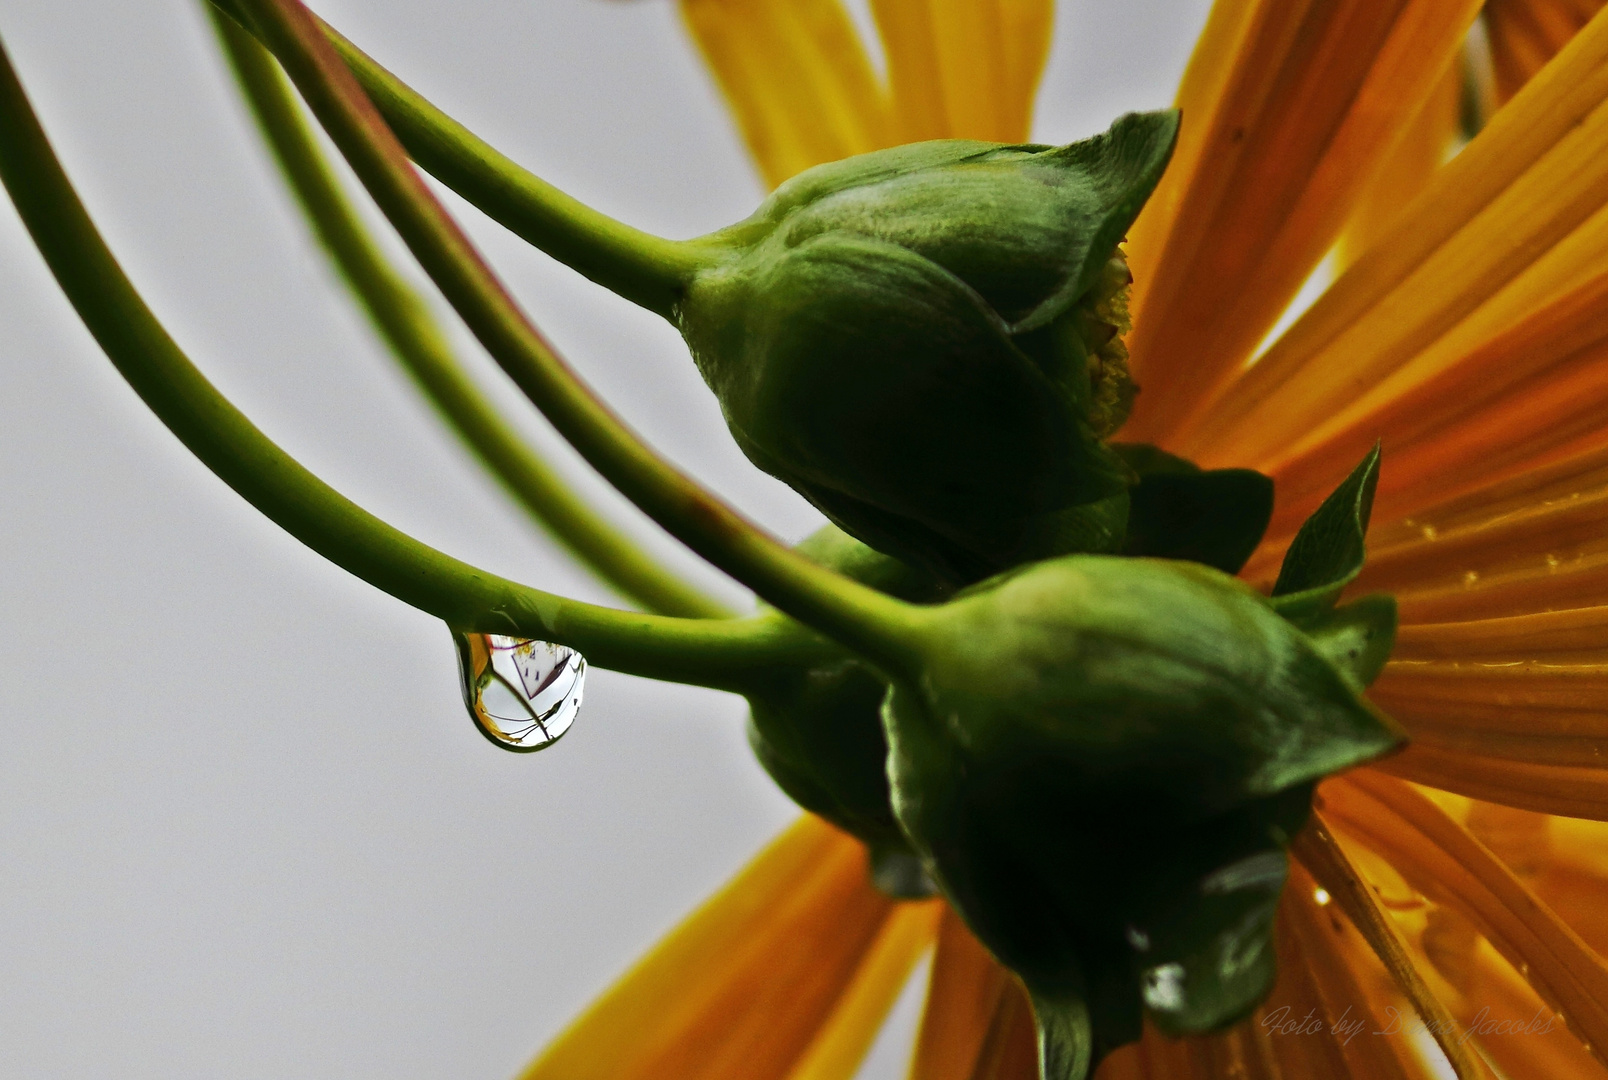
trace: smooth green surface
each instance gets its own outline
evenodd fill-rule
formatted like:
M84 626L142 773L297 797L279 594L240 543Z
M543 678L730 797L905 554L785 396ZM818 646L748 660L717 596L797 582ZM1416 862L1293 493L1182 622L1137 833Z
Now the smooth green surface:
M270 54L231 19L209 6L213 21L246 98L273 153L323 247L392 352L465 443L517 501L573 555L624 596L659 614L721 618L732 613L660 566L577 495L514 431L461 367L424 301L389 262L345 197Z
M1370 686L1383 670L1395 642L1398 610L1395 598L1384 594L1373 594L1333 609L1306 621L1301 627L1321 652L1359 688Z
M1365 539L1380 467L1381 447L1377 443L1341 484L1300 528L1287 552L1272 593L1274 607L1291 620L1301 622L1320 616L1331 608L1346 585L1360 574L1366 556Z
M1130 503L1123 554L1194 561L1233 575L1240 570L1259 544L1271 518L1274 496L1272 479L1250 469L1223 469L1204 471L1186 461L1144 444L1119 444L1112 447L1140 477L1129 493Z

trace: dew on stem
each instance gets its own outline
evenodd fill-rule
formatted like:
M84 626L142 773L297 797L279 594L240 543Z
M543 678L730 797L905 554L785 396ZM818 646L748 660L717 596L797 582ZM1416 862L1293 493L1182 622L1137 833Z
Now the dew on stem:
M546 749L563 736L573 724L581 706L587 666L584 656L574 649L544 641L507 636L455 631L465 705L478 729L496 745L505 750L524 753Z

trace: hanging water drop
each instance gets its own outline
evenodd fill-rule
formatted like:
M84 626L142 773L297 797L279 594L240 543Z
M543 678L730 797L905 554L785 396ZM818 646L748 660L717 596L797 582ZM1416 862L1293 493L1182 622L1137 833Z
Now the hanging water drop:
M455 631L465 704L478 729L498 747L515 752L534 752L552 745L571 727L582 703L587 662L578 651L565 646L532 639Z

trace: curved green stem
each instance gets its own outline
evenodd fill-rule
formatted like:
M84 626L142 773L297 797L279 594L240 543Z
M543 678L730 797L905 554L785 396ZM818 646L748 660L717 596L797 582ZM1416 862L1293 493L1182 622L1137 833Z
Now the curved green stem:
M693 273L711 261L711 249L696 243L664 239L626 225L591 208L525 170L422 97L323 21L312 16L415 161L456 193L527 242L609 290L672 321L673 311ZM239 0L214 0L215 4L250 28L253 24Z
M816 662L839 651L788 620L773 615L739 619L683 619L621 611L575 601L520 585L459 561L409 537L344 498L275 445L205 379L156 320L108 250L62 170L0 44L0 176L31 236L86 326L141 399L200 460L264 514L324 557L399 599L463 629L550 640L575 647L600 666L649 677L743 691L779 668Z
M731 615L722 606L666 570L598 514L517 436L460 366L424 302L390 264L348 202L308 128L290 90L271 55L233 20L207 5L246 98L291 187L325 249L392 351L459 435L519 503L567 549L623 595L660 614L711 618Z
M239 0L240 5L357 175L427 273L493 357L570 443L612 484L685 544L784 612L813 627L894 674L914 675L921 667L922 632L929 614L822 568L784 547L653 453L590 392L531 323L413 169L407 155L299 0Z

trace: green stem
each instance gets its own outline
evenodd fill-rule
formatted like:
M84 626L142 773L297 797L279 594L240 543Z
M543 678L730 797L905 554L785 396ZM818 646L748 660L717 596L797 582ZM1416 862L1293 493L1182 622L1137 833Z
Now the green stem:
M601 214L528 172L441 111L316 16L311 16L344 60L414 160L452 190L521 238L607 289L674 322L674 309L692 275L715 257L707 245L659 238ZM240 0L212 0L249 29L254 25Z
M246 98L291 187L328 254L394 354L459 435L506 488L567 549L623 595L660 614L713 618L731 615L721 605L672 575L595 512L511 429L459 365L425 303L390 264L348 202L306 124L290 90L271 55L233 20L207 5Z
M822 568L787 549L658 457L585 387L526 317L413 168L405 152L305 8L296 0L240 0L240 5L364 185L429 276L490 353L567 440L612 484L684 543L781 610L829 636L893 674L914 676L921 667L922 632L928 614Z
M779 668L811 663L840 653L805 630L774 615L737 619L683 619L621 611L583 603L520 585L459 561L407 536L344 498L275 445L205 379L151 313L107 248L61 168L0 44L0 178L40 251L88 329L139 396L202 462L259 510L319 554L402 601L462 629L550 640L579 649L598 665L648 677L744 691Z

